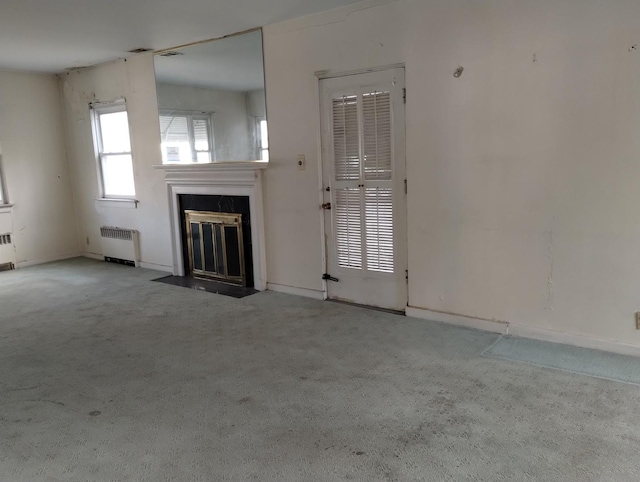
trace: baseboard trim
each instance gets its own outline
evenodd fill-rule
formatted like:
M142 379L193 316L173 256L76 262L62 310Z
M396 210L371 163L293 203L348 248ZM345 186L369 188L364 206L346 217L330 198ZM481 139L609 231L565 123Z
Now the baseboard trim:
M140 268L148 269L158 271L170 273L172 274L173 272L173 267L169 266L151 263L144 262L140 262L139 265Z
M144 262L138 262L137 267L163 272L169 273L173 274L173 267L169 266L152 263ZM101 261L104 261L104 256L100 254L86 252L81 254L84 257Z
M104 256L94 253L84 252L80 255L83 257L96 260L103 261L104 261Z
M321 300L325 299L324 298L324 292L320 290L315 290L303 288L294 287L272 283L267 283L267 290L277 292L294 295Z
M598 338L577 334L521 325L508 322L483 319L462 315L442 312L416 307L407 307L406 315L415 318L446 323L506 335L575 346L605 351L625 355L640 356L640 346L632 345L617 341Z
M640 346L632 345L616 341L557 331L534 327L530 327L511 323L508 328L508 334L512 336L527 338L556 343L570 345L616 353L624 355L640 356Z
M33 260L22 261L15 264L17 269L44 264L76 258L82 256L82 254L77 252L68 254L50 257Z
M505 335L508 333L508 328L509 324L506 322L483 319L456 314L436 311L423 308L408 306L406 310L406 316L421 319L446 323L469 328L498 333Z

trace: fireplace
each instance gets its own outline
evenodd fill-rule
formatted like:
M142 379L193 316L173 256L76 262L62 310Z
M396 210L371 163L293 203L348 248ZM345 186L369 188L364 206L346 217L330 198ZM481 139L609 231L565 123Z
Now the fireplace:
M221 281L246 287L245 265L242 238L242 216L234 214L225 214L209 212L186 211L187 248L189 260L189 268L194 277Z
M223 163L153 166L157 169L164 171L167 185L170 209L170 219L173 236L173 253L174 261L173 272L175 276L195 275L229 282L239 285L243 283L260 291L266 289L266 266L262 185L262 171L269 164L265 162L228 162ZM242 239L238 244L238 250L241 245L244 258L244 282L227 263L229 276L225 279L214 274L193 270L193 260L189 253L189 239L187 235L186 211L210 213L214 215L227 214L236 215L241 227L238 232ZM202 243L206 239L212 243L216 242L216 235L212 233L211 238L199 237ZM209 265L215 264L215 250L209 261ZM210 255L212 251L203 252L201 247L201 257ZM231 245L235 237L230 234ZM214 223L204 222L211 225L215 231Z
M211 279L247 287L254 287L250 204L248 196L199 195L188 194L180 194L178 199L181 212L182 254L186 273L198 278Z

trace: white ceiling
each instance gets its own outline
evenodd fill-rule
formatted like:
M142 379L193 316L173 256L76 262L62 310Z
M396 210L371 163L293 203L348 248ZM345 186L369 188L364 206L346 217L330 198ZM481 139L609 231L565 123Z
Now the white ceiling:
M221 36L357 2L358 0L92 0L0 0L0 68L7 69L46 72L60 72L66 69L91 65L127 56L129 50L137 48L164 49L197 41Z

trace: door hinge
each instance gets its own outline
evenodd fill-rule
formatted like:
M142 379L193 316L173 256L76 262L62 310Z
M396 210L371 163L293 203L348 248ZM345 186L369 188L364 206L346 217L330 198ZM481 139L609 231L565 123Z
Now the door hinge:
M336 282L339 282L339 279L332 276L327 273L326 273L322 275L322 279L324 280Z
M404 104L406 104L407 96L407 89L405 88L402 89L403 95L403 100Z
M404 179L404 188L405 194L408 194L408 184L407 179Z
M330 202L328 202L321 205L321 208L325 210L331 210L332 208L332 206Z
M408 274L408 270L405 270L406 276L406 280L408 283L409 278Z

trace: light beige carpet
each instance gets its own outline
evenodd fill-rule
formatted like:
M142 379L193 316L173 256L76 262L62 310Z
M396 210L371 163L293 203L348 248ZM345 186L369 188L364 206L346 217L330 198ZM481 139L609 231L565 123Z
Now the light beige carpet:
M6 482L73 481L385 481L640 481L640 390L637 386L483 357L481 353L497 339L494 335L364 309L266 292L238 300L148 281L160 273L79 259L0 274L0 480Z

